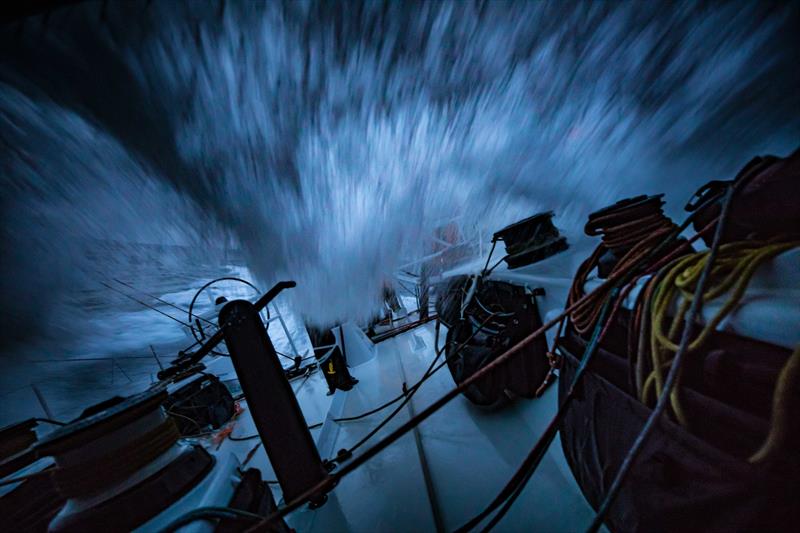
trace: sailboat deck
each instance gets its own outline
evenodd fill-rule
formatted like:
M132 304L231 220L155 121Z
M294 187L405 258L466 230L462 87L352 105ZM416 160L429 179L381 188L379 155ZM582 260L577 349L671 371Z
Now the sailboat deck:
M329 495L329 501L319 510L302 509L288 516L288 524L300 531L368 531L453 530L487 506L521 463L556 410L557 390L553 386L537 400L518 400L500 410L488 411L475 407L460 396L412 431L345 478ZM338 391L332 398L325 395L326 385L320 373L292 382L308 423L316 424L328 409L323 427L312 430L322 457L333 457L340 449L352 446L387 416L399 403L358 421L337 422L332 419L358 415L401 394L403 381L411 386L421 378L434 356L434 324L427 324L377 345L375 357L350 371L361 382L348 392ZM545 531L581 530L591 521L592 511L571 475L557 438L517 502L496 529L502 531L530 530ZM450 374L444 368L428 379L405 407L355 454L362 451L454 387ZM242 462L259 441L225 441L217 453L233 452ZM263 448L258 448L248 465L261 469L265 479L275 479ZM256 434L251 418L245 412L232 430L235 436ZM273 485L277 501L281 499L279 486Z

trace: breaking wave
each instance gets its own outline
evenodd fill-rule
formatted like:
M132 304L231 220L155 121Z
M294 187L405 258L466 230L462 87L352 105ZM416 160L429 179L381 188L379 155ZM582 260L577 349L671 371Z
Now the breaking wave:
M291 302L307 319L321 323L369 315L379 301L382 285L403 262L428 254L436 226L455 218L463 234L483 234L536 211L555 209L559 227L576 234L588 212L625 195L664 191L674 212L694 187L711 178L728 176L757 152L784 153L795 147L800 131L796 36L798 6L765 2L687 3L445 2L425 3L245 2L143 2L89 3L7 23L3 28L0 73L0 140L2 144L2 335L6 349L12 341L65 343L87 318L71 304L102 275L133 275L150 256L138 254L135 244L152 243L177 276L199 263L224 265L234 250L263 287L283 277L298 280Z

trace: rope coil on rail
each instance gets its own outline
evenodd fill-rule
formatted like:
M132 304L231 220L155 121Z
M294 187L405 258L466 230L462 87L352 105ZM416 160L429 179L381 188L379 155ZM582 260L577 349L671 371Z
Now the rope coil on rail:
M125 443L123 447L114 449L111 453L70 466L57 466L29 474L0 480L0 486L13 484L40 477L52 477L58 491L64 496L68 498L88 495L112 483L123 480L148 464L172 447L182 437L172 418L167 418L160 424L140 436Z
M680 344L675 355L674 362L664 382L663 389L653 410L625 456L592 522L587 531L593 533L599 530L616 498L628 474L631 470L649 437L666 408L671 391L677 379L680 365L686 354L696 321L702 307L705 286L719 250L726 223L729 216L731 202L735 188L732 186L725 189L721 212L715 226L714 237L708 256L696 285L694 295L687 316L686 325L683 330Z
M690 260L680 255L692 252L690 243L714 228L715 238L706 263L681 277L675 290L684 295L691 293L693 282L695 294L686 313L691 324L697 315L703 296L703 289L720 248L719 238L723 231L734 187L726 187L719 194L703 199L703 207L724 197L722 213L688 241L678 239L695 217L693 212L679 227L662 214L660 200L655 208L651 202L647 209L640 206L628 213L632 220L614 216L594 217L586 233L603 234L604 241L581 267L578 274L584 280L608 250L620 257L605 281L588 294L584 294L580 283L580 291L571 289L567 304L563 312L517 343L361 454L342 464L340 469L296 498L255 524L251 530L263 530L307 501L316 494L332 489L339 480L365 463L437 411L475 382L521 352L526 345L568 317L581 322L583 331L595 330L578 368L585 369L598 343L608 331L610 323L627 294L641 276L654 273L637 298L634 319L644 330L654 317L652 303L661 302L663 281L677 264L686 265ZM692 332L686 327L675 357L676 363L670 367L655 409L627 456L590 528L594 532L603 521L625 476L653 425L663 411L677 380L680 361L686 354ZM534 447L526 460L488 509L463 529L470 529L503 503L503 507L493 518L488 527L494 526L514 503L544 455L558 427L559 418L565 412L562 406ZM773 418L786 421L787 417L787 391L800 380L800 348L792 356L781 375L781 384L776 392ZM777 447L786 445L785 428L778 428L751 461L760 461ZM641 370L637 367L637 385L648 379L638 375ZM580 376L579 371L569 391L574 391ZM738 271L743 277L749 270L741 266ZM636 353L641 352L641 336ZM673 335L661 332L669 340ZM604 320L610 306L609 320ZM770 253L780 253L776 247ZM678 276L672 278L673 285Z
M629 272L633 265L643 266L641 260L655 261L661 257L650 253L673 234L678 226L662 212L662 195L648 197L639 197L622 201L591 215L585 227L585 233L590 236L602 236L602 241L587 260L580 265L569 293L567 305L574 304L585 297L584 286L591 272L600 265L602 259L610 252L617 260L610 272L610 276ZM573 326L578 333L587 336L597 321L602 304L608 296L608 289L598 289L590 293L588 298L577 306L569 315ZM676 245L679 246L683 243L677 242L660 250L662 255L669 253Z
M675 261L666 271L663 277L656 282L652 298L652 306L650 310L651 334L650 350L652 371L644 381L640 393L641 402L647 404L654 390L656 397L661 395L663 388L663 371L671 366L674 353L680 348L672 339L676 338L685 321L688 309L692 302L699 278L708 260L710 252L700 252ZM705 291L702 298L705 303L729 293L728 298L695 338L688 345L686 349L689 354L701 348L721 322L740 302L755 271L765 262L786 251L800 246L800 242L778 242L770 243L748 242L735 242L720 246L717 259L709 275L709 286ZM672 411L679 423L685 426L688 422L680 404L679 393L680 371L671 397ZM678 307L674 314L669 329L665 329L666 317L675 299Z

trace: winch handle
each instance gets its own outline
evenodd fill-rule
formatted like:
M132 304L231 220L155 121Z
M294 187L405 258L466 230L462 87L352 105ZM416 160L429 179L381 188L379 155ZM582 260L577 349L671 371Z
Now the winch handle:
M223 330L225 326L222 326L195 352L174 362L172 366L159 372L157 376L159 380L169 379L178 373L193 366L212 351L224 338ZM278 282L254 303L255 311L259 312L265 307L281 292L285 289L296 287L296 282L290 280Z
M260 312L265 307L281 292L285 289L293 288L297 285L295 281L289 280L287 281L281 281L277 283L258 300L254 304L256 312Z

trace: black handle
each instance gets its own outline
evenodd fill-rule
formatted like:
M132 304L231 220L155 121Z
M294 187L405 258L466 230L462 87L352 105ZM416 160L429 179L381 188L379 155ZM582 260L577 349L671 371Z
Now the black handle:
M170 367L159 372L157 376L159 380L168 379L176 374L193 366L212 351L224 338L223 330L224 326L219 329L195 352L179 359L173 362ZM296 287L296 281L282 281L277 283L253 304L257 313L265 307L281 292L285 289Z

